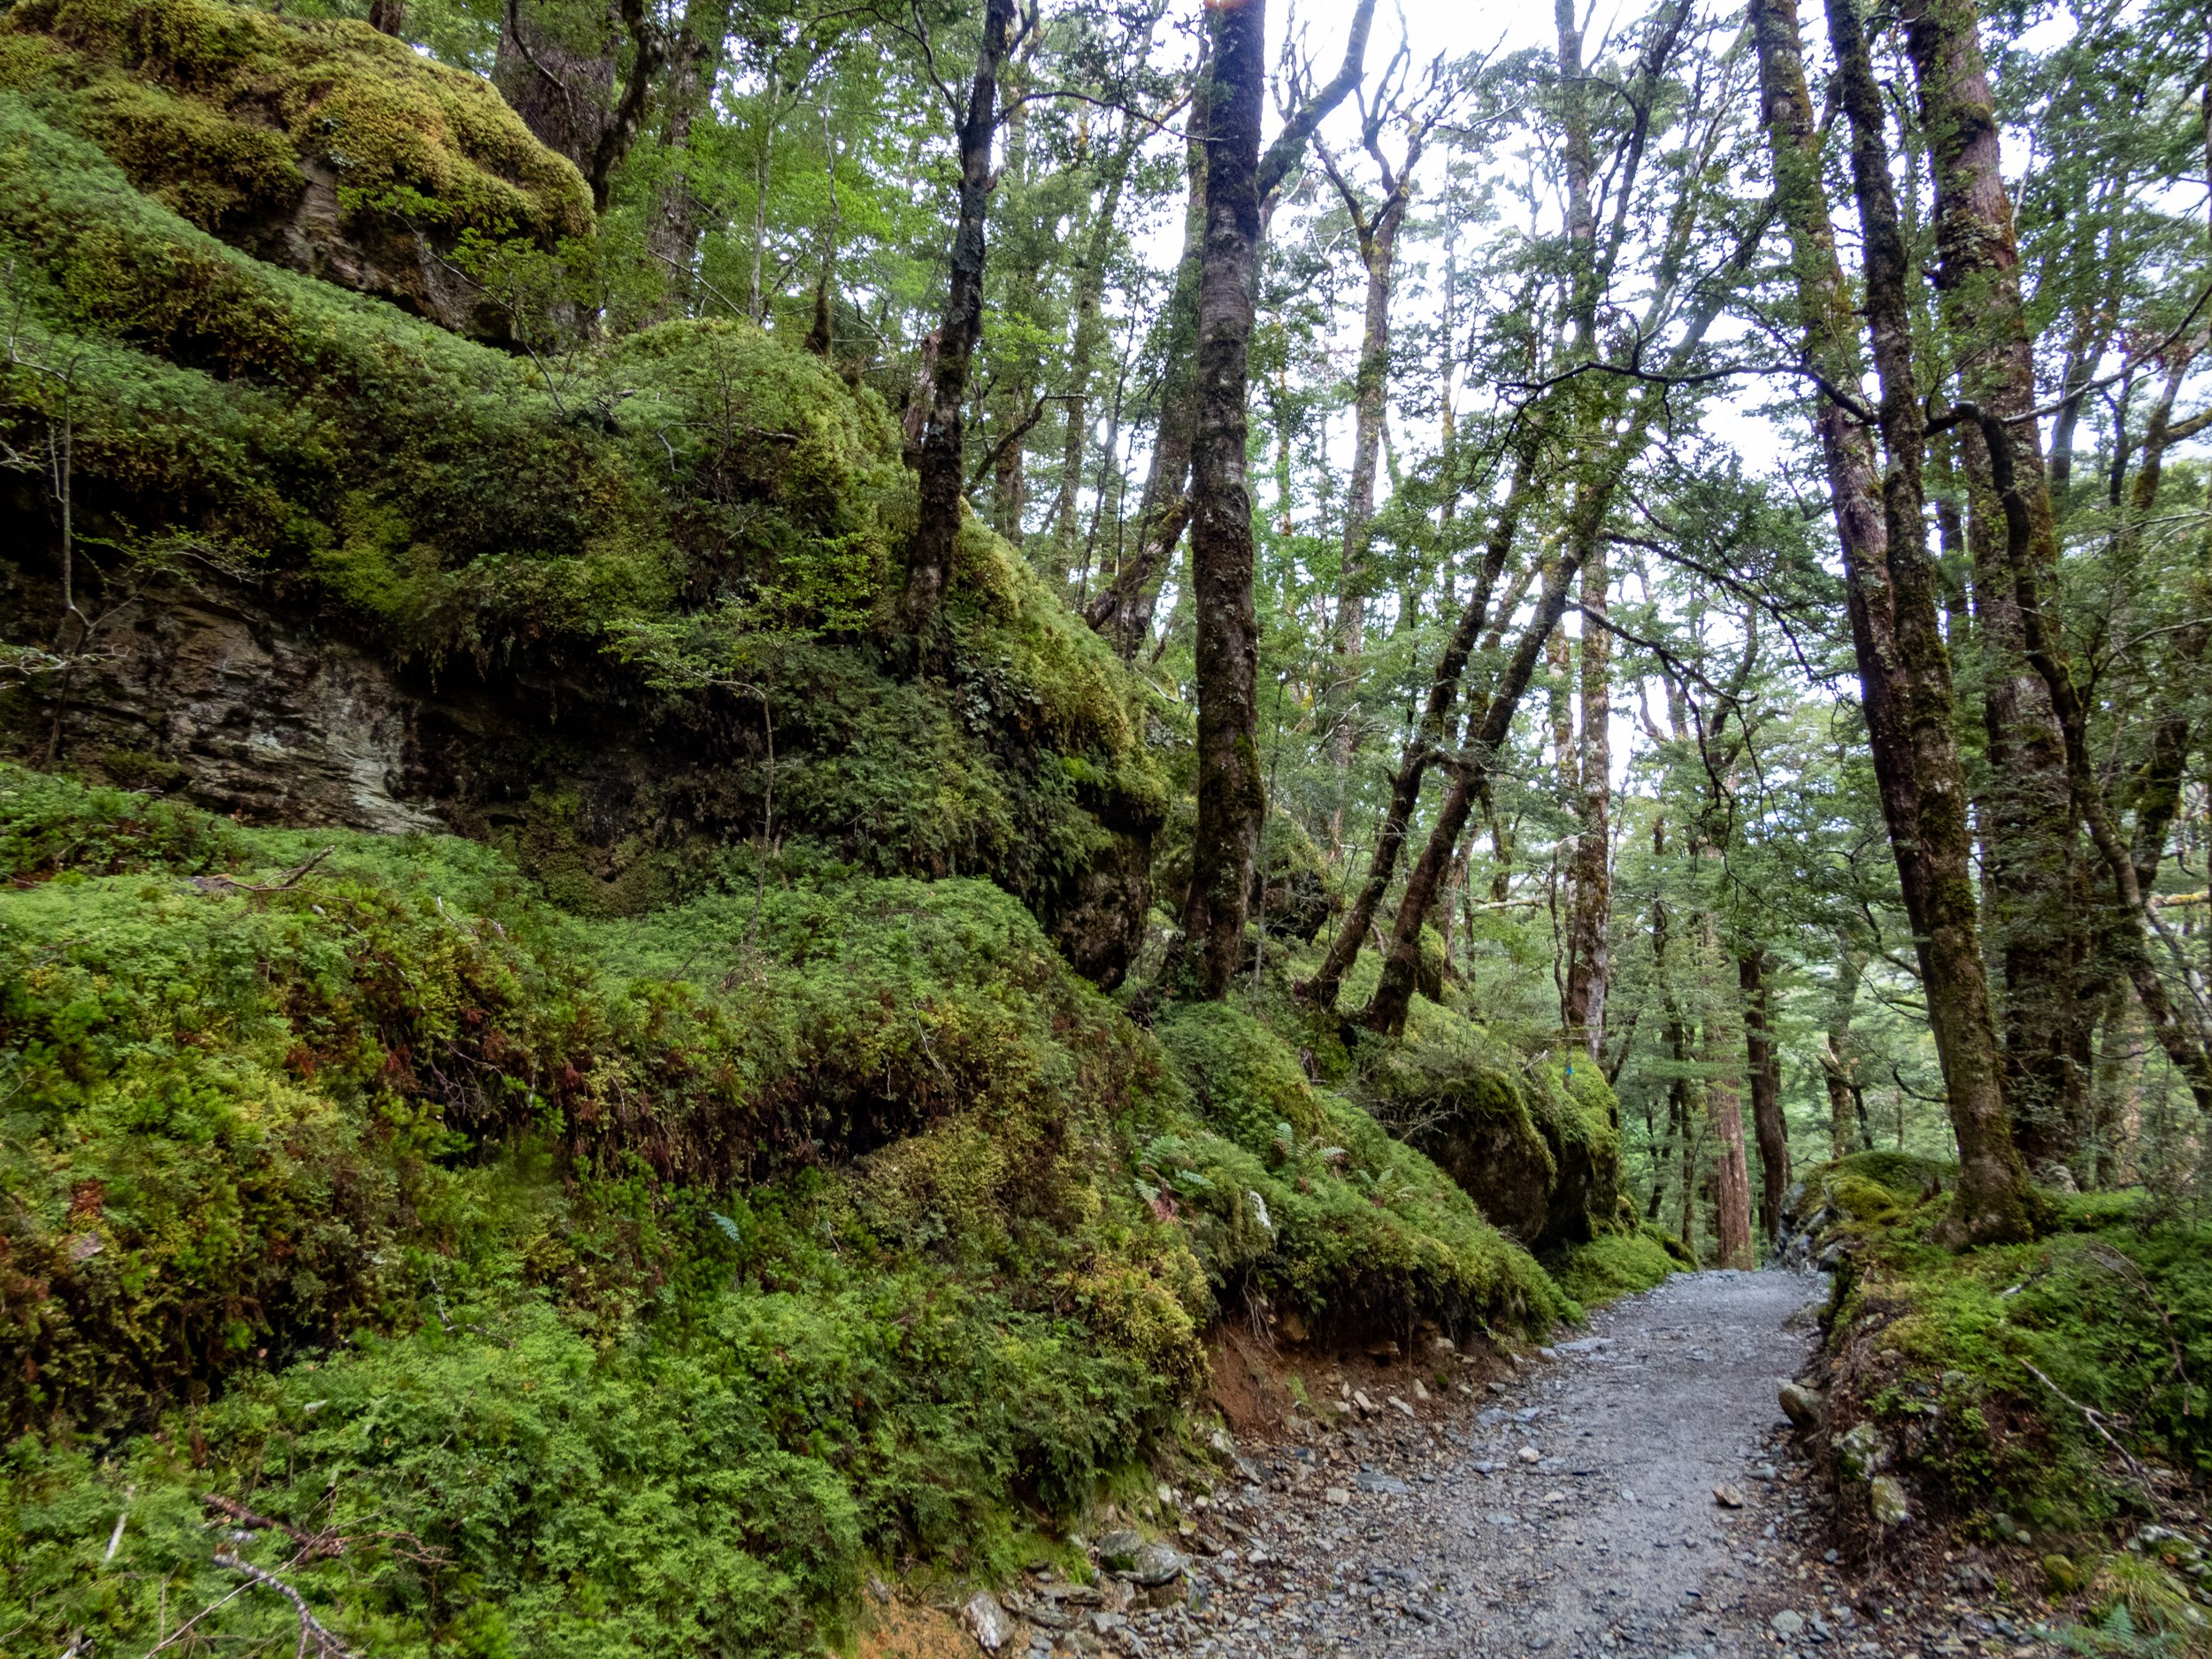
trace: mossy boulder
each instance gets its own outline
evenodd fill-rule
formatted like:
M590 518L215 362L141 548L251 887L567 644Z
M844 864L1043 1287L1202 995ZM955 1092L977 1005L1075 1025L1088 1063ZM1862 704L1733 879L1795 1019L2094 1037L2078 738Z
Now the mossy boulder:
M426 60L403 42L349 19L295 20L227 0L21 0L0 15L0 88L30 97L48 120L98 145L140 189L196 225L258 257L361 292L377 295L452 329L503 339L511 319L452 263L465 239L521 240L545 250L592 232L591 198L573 165L542 147L487 81Z
M1581 1243L1620 1228L1619 1148L1611 1089L1591 1065L1572 1066L1549 1055L1530 1059L1452 1008L1417 995L1402 1039L1383 1049L1366 1079L1380 1115L1460 1182L1496 1224L1534 1247Z

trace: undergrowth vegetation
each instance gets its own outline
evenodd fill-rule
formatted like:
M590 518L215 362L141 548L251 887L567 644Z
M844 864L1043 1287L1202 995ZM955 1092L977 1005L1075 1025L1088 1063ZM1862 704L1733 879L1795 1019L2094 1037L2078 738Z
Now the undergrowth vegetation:
M1224 1309L1260 1303L1345 1329L1540 1331L1571 1304L1446 1178L1345 1099L1312 1087L1283 1041L1241 1013L1194 1010L1149 1038L1071 972L1022 906L987 882L876 878L838 865L626 919L582 919L553 907L497 852L451 839L247 829L174 804L15 769L0 773L0 1377L8 1431L0 1622L60 1647L80 1632L127 1646L236 1586L211 1556L215 1499L323 1540L296 1576L329 1616L380 1652L798 1651L835 1636L868 1561L925 1560L987 1576L1176 1434L1203 1378L1202 1331ZM238 1597L211 1624L240 1637L290 1628L281 1601Z

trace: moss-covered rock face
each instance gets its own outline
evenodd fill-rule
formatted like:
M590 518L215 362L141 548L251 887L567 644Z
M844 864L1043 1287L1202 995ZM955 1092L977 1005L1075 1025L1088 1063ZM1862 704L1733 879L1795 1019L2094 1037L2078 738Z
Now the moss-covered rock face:
M225 0L23 0L0 15L0 88L31 98L48 120L98 145L138 188L190 222L259 257L364 293L378 295L453 329L503 338L510 323L449 261L465 237L520 238L546 249L591 232L590 197L573 165L543 148L486 82L426 60L402 43L355 21L294 22Z
M580 910L630 914L710 886L765 834L790 854L917 875L985 874L1028 902L1084 972L1109 984L1124 971L1147 907L1147 849L1165 793L1134 733L1132 677L994 535L972 524L960 542L940 672L918 679L888 672L883 649L913 506L896 431L874 396L745 325L682 322L572 353L552 373L244 254L188 224L18 96L0 93L0 251L26 308L19 344L75 367L71 396L79 526L108 540L102 650L73 673L64 759L119 780L159 783L250 820L458 830L505 847ZM47 644L60 614L55 532L31 484L0 501L0 643ZM0 375L0 424L34 444L58 413L50 376ZM0 699L0 730L42 751L53 726L50 679Z
M1587 1064L1572 1068L1553 1056L1529 1060L1464 1017L1424 996L1416 996L1402 1041L1383 1050L1369 1079L1380 1114L1452 1175L1496 1224L1532 1246L1577 1245L1621 1228L1618 1136L1610 1087Z

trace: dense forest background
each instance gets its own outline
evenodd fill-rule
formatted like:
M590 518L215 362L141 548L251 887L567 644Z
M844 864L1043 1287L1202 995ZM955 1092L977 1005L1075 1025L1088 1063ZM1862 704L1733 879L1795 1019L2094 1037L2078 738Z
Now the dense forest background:
M865 1573L1006 1574L1096 1511L1166 1529L1222 1470L1204 1391L1244 1351L1493 1356L1678 1269L1816 1257L1837 1271L1823 1455L1843 1526L1889 1540L1841 1436L1879 1423L1926 1518L2101 1540L2212 1472L2207 1119L2212 1092L2212 35L2182 2L1654 4L1452 21L1377 7L748 0L12 0L0 8L0 1624L56 1649L167 1642L176 1606L263 1645L314 1634L275 1576L388 1651L809 1652L853 1637Z
M1946 1088L1940 1043L1966 1045L1955 1070L1996 1066L2022 1159L2039 1180L2191 1190L2204 1094L2206 487L2200 445L2207 317L2204 46L2181 8L1942 8L1801 23L1788 7L1497 20L1502 44L1457 58L1371 6L1301 16L1234 50L1163 5L1056 9L455 7L379 6L377 26L490 80L592 188L598 230L528 275L569 296L518 332L549 378L574 342L680 315L742 318L806 344L902 415L929 521L963 500L1147 678L1153 741L1188 792L1161 843L1166 908L1206 937L1176 885L1258 858L1293 933L1335 942L1310 993L1329 1006L1373 927L1428 926L1484 1017L1522 1032L1561 1031L1618 1090L1638 1204L1713 1254L1737 1256L1738 1103L1750 1107L1749 1187L1770 1230L1792 1163L1876 1146L1955 1156L1954 1117L1991 1111L1995 1080ZM1230 491L1249 500L1252 616L1230 619L1187 551ZM1249 342L1210 357L1201 311L1207 254L1248 262ZM2004 422L2029 523L2017 551L1974 403ZM1867 651L1888 657L1894 731L1870 731ZM1930 766L1939 811L1884 794L1884 771ZM1210 701L1246 744L1259 795L1219 756ZM1210 178L1207 157L1255 142L1267 130L1253 178ZM1240 950L1212 940L1200 979L1227 996ZM1894 519L1871 565L1844 511ZM905 597L916 627L929 608L925 549Z

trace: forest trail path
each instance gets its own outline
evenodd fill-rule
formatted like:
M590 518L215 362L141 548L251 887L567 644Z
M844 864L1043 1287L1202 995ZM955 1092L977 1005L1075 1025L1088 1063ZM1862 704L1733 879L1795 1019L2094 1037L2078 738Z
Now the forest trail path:
M1233 1508L1237 1545L1194 1568L1217 1584L1207 1614L1137 1614L1132 1631L1148 1652L1218 1655L1321 1654L1494 1656L1832 1655L1871 1655L1899 1651L1846 1610L1833 1570L1811 1553L1808 1477L1788 1456L1776 1386L1801 1369L1815 1336L1811 1311L1823 1286L1814 1276L1771 1271L1687 1274L1597 1313L1584 1331L1475 1408L1417 1423L1387 1406L1355 1428L1274 1447Z

